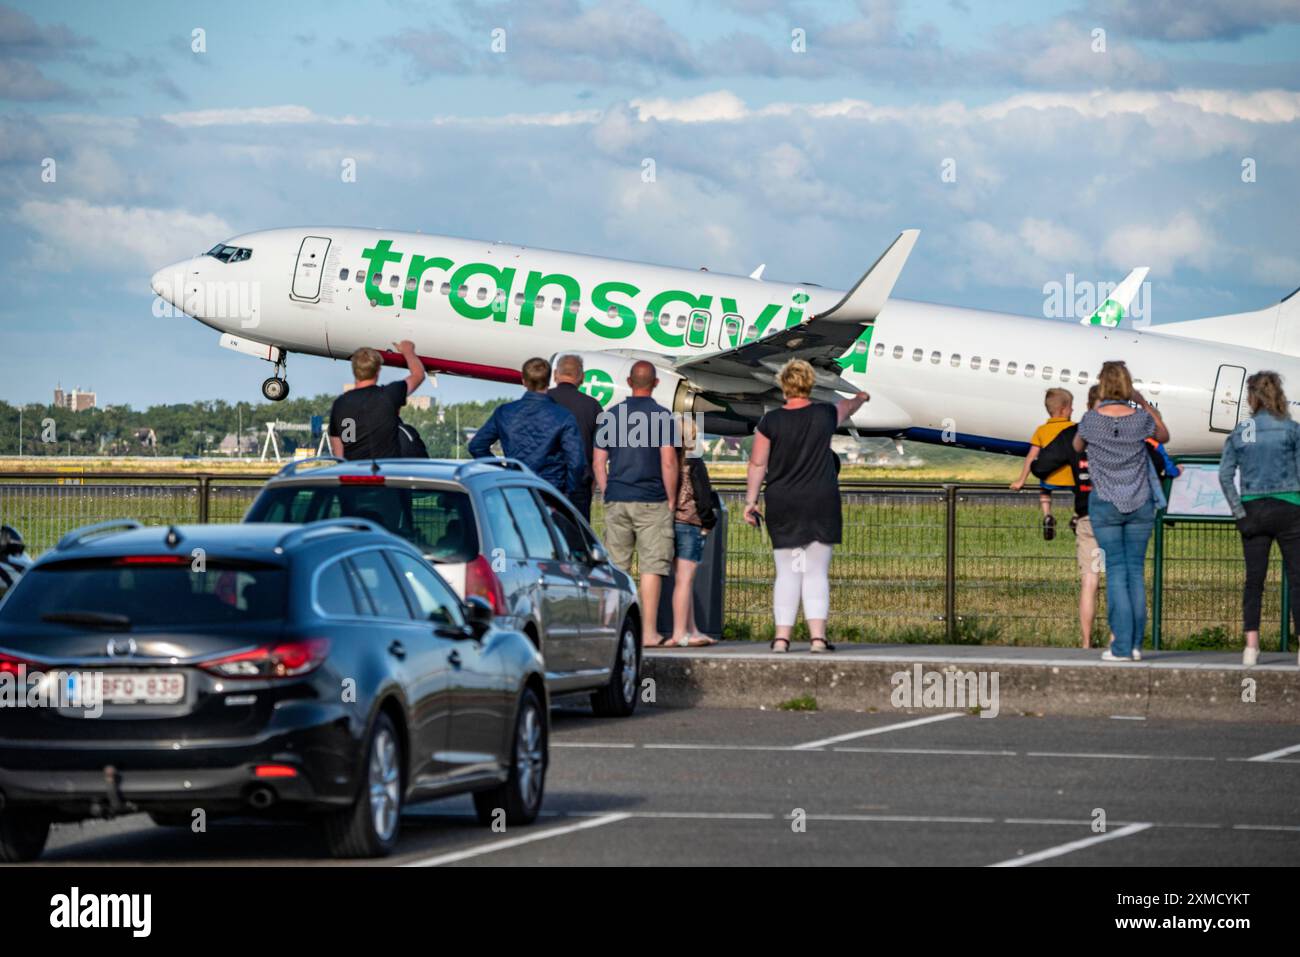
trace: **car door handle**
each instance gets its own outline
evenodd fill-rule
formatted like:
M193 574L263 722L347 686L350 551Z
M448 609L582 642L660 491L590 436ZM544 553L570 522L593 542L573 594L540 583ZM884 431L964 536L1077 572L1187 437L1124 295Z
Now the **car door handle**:
M455 668L460 668L462 663L460 655L458 650L452 650L448 656L448 662Z
M394 640L388 647L388 652L392 655L400 660L404 659L406 655L404 646L399 640Z

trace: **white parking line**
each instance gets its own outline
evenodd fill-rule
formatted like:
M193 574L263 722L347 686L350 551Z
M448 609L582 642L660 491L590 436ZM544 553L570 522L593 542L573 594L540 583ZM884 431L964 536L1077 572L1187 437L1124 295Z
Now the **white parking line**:
M938 755L983 756L1017 756L1017 752L1004 750L952 749L902 748L838 747L830 749L834 752L874 754Z
M435 856L406 863L401 866L407 867L433 867L451 863L576 832L618 822L627 819L630 815L621 811L604 815L574 824L531 833L524 836L497 841L460 851Z
M1300 744L1291 746L1252 757L1246 760L1252 762L1265 762L1284 757L1287 755L1300 752Z
M919 726L964 716L962 712L948 712L921 718L897 723L861 731L848 733L793 746L792 750L805 750L818 749L830 745L867 736L890 732Z
M1133 823L1117 830L1082 839L989 865L993 867L1018 867L1061 856L1097 844L1138 833L1152 827L1152 823Z
M1217 758L1210 756L1158 755L1126 753L1068 752L1036 752L1032 751L1025 754L1030 757L1101 759L1158 760L1191 761L1202 761L1215 762Z
M638 746L634 743L581 742L563 742L551 741L550 746L554 748L573 748L610 749L634 749Z

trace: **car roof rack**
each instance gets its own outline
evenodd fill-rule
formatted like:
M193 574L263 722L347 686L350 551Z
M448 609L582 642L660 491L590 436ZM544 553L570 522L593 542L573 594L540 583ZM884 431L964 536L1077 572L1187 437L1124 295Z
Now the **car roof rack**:
M278 471L274 477L286 477L294 475L299 468L310 463L315 463L320 467L329 464L337 464L345 462L345 459L332 456L319 456L291 461Z
M277 543L278 548L284 549L322 535L350 531L388 534L384 528L371 520L360 518L334 518L315 521L294 529L285 534Z
M525 472L530 471L526 465L517 459L506 457L483 457L470 460L458 466L453 476L458 481L466 470L476 466L495 467L509 470Z
M73 547L92 537L142 528L142 523L132 519L113 519L78 528L64 535L55 546L55 551Z

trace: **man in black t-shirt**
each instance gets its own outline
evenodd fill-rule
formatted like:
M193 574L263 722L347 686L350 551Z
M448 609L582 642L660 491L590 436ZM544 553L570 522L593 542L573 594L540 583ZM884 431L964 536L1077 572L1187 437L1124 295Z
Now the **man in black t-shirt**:
M404 340L393 346L406 362L409 372L405 379L379 386L377 380L383 361L382 353L372 348L360 348L351 357L355 386L335 400L331 410L329 428L331 450L335 456L349 460L401 457L398 435L399 411L409 396L427 377L412 341Z

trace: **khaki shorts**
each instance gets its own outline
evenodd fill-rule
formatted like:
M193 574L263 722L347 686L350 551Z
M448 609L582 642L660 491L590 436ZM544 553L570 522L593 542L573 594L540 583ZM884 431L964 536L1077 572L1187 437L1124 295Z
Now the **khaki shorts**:
M1105 555L1098 545L1094 534L1089 516L1082 516L1076 524L1076 556L1081 576L1089 574L1104 574L1105 568Z
M634 548L639 560L639 573L665 576L670 573L675 546L673 514L666 501L657 503L643 502L609 502L605 504L605 524L604 539L613 564L631 571Z

